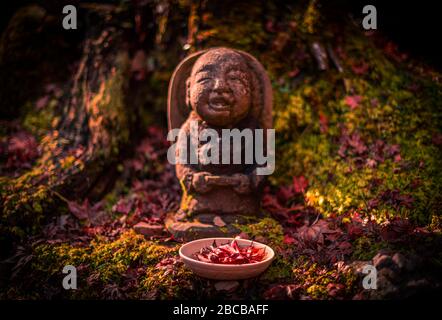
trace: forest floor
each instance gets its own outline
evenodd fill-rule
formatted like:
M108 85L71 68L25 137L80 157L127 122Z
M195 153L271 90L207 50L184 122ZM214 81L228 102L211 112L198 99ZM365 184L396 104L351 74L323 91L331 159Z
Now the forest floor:
M81 146L67 150L61 147L65 141L54 136L54 111L61 100L65 84L48 84L43 95L29 102L22 116L15 120L2 120L0 178L2 206L1 227L3 242L7 241L13 254L1 263L2 275L0 297L11 299L84 298L115 299L375 299L403 298L440 292L442 259L441 215L442 209L442 98L441 74L397 50L394 43L350 27L333 27L319 37L314 5L298 14L287 12L278 22L269 18L265 24L248 20L230 32L242 9L238 7L219 18L209 15L204 16L204 27L194 32L200 48L224 45L245 50L258 58L269 73L274 91L274 126L276 130L276 170L267 183L262 203L265 218L243 227L240 236L268 244L275 249L276 258L268 270L258 278L241 281L223 282L202 279L186 269L178 255L180 245L163 227L165 215L179 207L181 190L173 168L166 159L168 145L165 126L153 124L149 117L142 121L149 123L130 155L120 158L115 165L117 178L110 191L98 199L71 197L69 190L62 192L38 181L55 167L62 170L82 169ZM150 86L162 93L152 103L152 111L164 116L167 81L174 66L149 71ZM78 290L63 290L63 268L66 264L76 266L78 274ZM368 264L376 266L378 279L376 291L362 288L363 267ZM324 47L328 57L325 68L312 48L315 43ZM132 65L139 65L139 59L149 59L149 54L133 55ZM45 162L47 153L62 154L56 162ZM33 188L32 194L23 192L30 184ZM248 7L250 16L256 13Z

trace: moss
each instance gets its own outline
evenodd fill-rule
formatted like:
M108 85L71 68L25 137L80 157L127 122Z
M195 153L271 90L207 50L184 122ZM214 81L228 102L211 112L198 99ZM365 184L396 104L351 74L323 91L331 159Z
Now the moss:
M261 275L260 280L261 281L273 283L278 282L290 282L293 278L293 264L291 259L281 257L277 252L276 258L265 272L265 273Z
M182 192L181 202L180 207L185 213L186 211L187 216L191 217L191 213L189 210L189 205L193 198L192 194L187 191L187 189L184 184L184 178L179 180L180 185Z
M442 88L438 81L430 81L428 76L413 76L414 70L409 70L403 65L392 63L381 49L376 47L359 34L346 30L350 34L343 43L341 49L347 57L342 61L345 72L340 75L331 69L318 76L305 73L303 81L286 91L285 85L274 84L275 101L274 110L277 147L281 155L277 163L275 174L270 179L273 185L287 184L293 176L304 175L310 180L306 196L308 203L326 216L332 213L344 213L356 208L381 221L388 216L401 216L423 225L428 224L435 215L440 217L440 189L442 185L441 171L437 169L441 166L441 150L431 142L431 136L441 130L439 101ZM348 135L359 133L365 146L370 149L379 139L387 144L400 146L400 160L387 157L372 167L357 162L367 160L374 155L368 154L365 158L339 155L342 133L340 127L346 128ZM409 206L397 206L382 202L375 208L368 206L368 202L388 190L399 190L402 195L411 197L414 202ZM362 75L351 72L355 61L365 61L368 71ZM356 107L350 108L346 102L346 96L360 95L361 100ZM373 179L380 179L383 184L377 188L372 188ZM413 91L416 86L421 89Z
M234 226L243 232L244 232L250 237L254 239L265 239L269 245L281 246L283 242L283 229L281 225L275 220L267 217L268 218L263 218L260 222L256 223L242 225L240 224L235 224Z
M55 116L55 110L59 101L53 97L46 105L44 108L37 109L34 105L29 103L25 105L24 110L22 111L24 115L21 121L23 128L30 132L38 137L42 137L47 131L52 129L57 121L57 119Z
M115 59L115 65L104 80L100 84L98 91L90 97L90 103L84 105L88 114L88 127L91 135L90 142L98 152L93 154L94 159L88 155L88 157L76 156L77 150L83 155L81 147L75 146L71 150L67 150L72 141L68 141L55 129L55 123L49 123L45 117L52 117L54 109L58 107L55 100L51 100L46 108L40 111L30 105L21 119L26 128L40 137L40 145L41 155L32 168L16 178L0 177L0 193L4 201L1 214L2 228L2 233L16 237L20 237L25 234L32 234L41 229L41 223L47 218L48 212L53 212L55 207L60 205L61 209L66 208L65 203L54 197L52 190L57 190L65 183L70 183L69 178L80 174L89 175L95 174L93 166L98 166L119 156L119 151L129 140L129 119L132 115L127 110L124 99L128 78L129 59L127 54L119 53ZM85 162L86 158L90 162L89 168ZM16 228L6 227L11 225Z
M128 79L127 75L129 66L129 56L125 53L118 53L115 59L115 66L108 76L106 81L101 82L98 92L90 98L90 102L85 106L89 115L88 126L92 136L91 143L102 146L102 157L117 156L119 148L128 142L130 133L129 120L131 113L127 113L127 107L124 100Z
M340 268L336 266L328 267L319 265L310 261L309 257L305 256L300 256L295 261L293 271L295 284L296 283L301 286L304 295L306 295L314 299L331 299L334 297L330 293L330 286L342 285L338 296L340 297L350 298L355 294L357 276L352 272L350 268Z
M354 260L364 260L362 261L370 260L377 254L379 250L388 248L388 244L384 242L377 242L372 239L368 237L358 237L353 243L353 251L351 259Z
M238 16L245 12L251 17L261 16L265 7L255 6L250 6L246 3L240 2L226 10L222 6L218 9L224 11L222 15L213 15L211 12L204 15L203 27L197 34L196 39L199 43L203 43L206 47L213 46L221 46L226 45L251 52L255 51L257 47L265 45L268 40L269 35L263 30L262 22L258 19L251 18L243 20L241 24L237 24L237 20ZM231 32L231 25L236 25L235 32Z
M195 280L195 275L183 265L179 265L174 271L166 270L152 266L148 267L145 274L140 283L139 292L154 292L155 297L161 299L189 299L195 296L193 280Z
M437 216L433 216L432 220L429 226L429 229L433 231L438 232L440 233L442 230L442 218Z
M45 273L49 277L60 273L64 266L67 265L79 266L89 260L89 256L91 252L91 247L74 247L68 244L51 245L47 244L43 244L36 247L33 251L34 259L32 263L32 269L38 271Z
M109 241L98 237L86 246L76 246L68 244L51 245L47 244L43 244L36 247L33 252L34 258L32 265L34 270L43 272L49 277L60 273L65 265L72 265L77 267L82 265L87 266L89 275L95 274L95 279L99 280L101 284L118 283L126 272L129 267L141 266L145 265L150 266L155 264L165 257L176 252L177 248L163 246L152 241L146 241L144 236L136 234L132 229L124 233L117 239L113 241Z
M80 169L81 171L84 167L84 164L81 159L77 159L77 158L71 155L69 155L59 160L60 166L64 169L68 169L74 166Z
M412 61L398 62L387 52L357 30L346 28L322 32L317 0L287 6L283 13L275 9L276 3L256 7L241 2L225 13L206 14L201 7L202 15L188 18L199 24L192 35L191 51L220 45L242 49L256 56L270 74L274 96L274 121L278 154L276 170L269 180L276 187L292 182L293 176L304 175L310 182L305 194L306 203L326 216L357 211L380 222L389 216L403 216L423 225L430 224L431 230L440 230L442 191L442 165L441 148L433 143L432 136L441 133L442 123L440 104L441 93L440 74L423 67L414 68ZM156 267L163 258L176 256L177 248L146 240L130 230L114 240L99 238L84 244L40 244L33 249L32 269L47 277L34 277L42 287L43 279L54 280L59 288L59 272L65 264L84 266L83 273L95 281L83 295L87 297L100 297L103 285L122 284L126 273L133 268L144 268L139 287L132 295L135 299L150 291L162 299L199 297L200 281L181 265L171 269ZM43 154L37 165L19 178L0 178L0 185L4 206L1 235L9 232L23 237L36 227L47 212L47 202L53 200L50 189L34 184L46 172L50 188L59 178L54 173L60 166L65 174L84 168L67 155L54 162L52 155L59 146L59 137L54 134L42 137ZM123 55L117 61L115 70L94 92L89 107L92 132L97 142L109 140L110 148L103 151L102 157L117 154L130 135L126 123L131 121L122 99L127 83L128 57ZM302 294L317 299L330 299L329 285L340 284L344 286L343 296L351 298L356 284L355 275L339 266L314 264L306 257L286 258L280 254L259 280L265 282L287 281L301 286ZM182 55L181 44L177 40L178 54L155 49L151 54L156 65L149 80L147 94L155 97L150 105L155 110L164 110L168 78ZM356 155L339 155L344 128L347 135L358 134L368 149L380 139L388 145L400 145L400 160L387 156L373 167L368 166ZM265 241L277 250L284 247L282 225L267 217L259 221L235 226L252 237ZM331 64L328 70L318 72L313 58L308 52L312 41L331 44L344 69L341 74ZM352 259L367 260L387 245L366 236L354 241ZM37 135L51 123L43 112L30 112L22 118L26 128ZM398 190L400 195L411 199L411 206L402 206L383 200L376 206L368 205L388 190ZM345 101L348 96L361 96L358 104L352 107ZM267 19L274 19L275 31L266 30ZM118 200L110 195L106 201L108 210ZM19 296L33 296L18 288L10 288ZM159 36L168 39L163 18ZM24 217L28 218L28 228L14 222ZM356 64L366 64L366 71L354 72ZM173 20L177 11L169 10L169 23L183 20ZM190 5L182 2L178 12L186 12ZM147 169L162 170L157 162ZM296 69L300 72L294 76L289 75ZM98 124L104 121L104 132ZM113 132L121 132L121 136L115 137ZM144 114L151 109L142 107ZM150 111L146 118L154 117ZM192 195L183 196L189 201ZM248 19L242 19L246 11Z
M37 232L40 228L40 223L44 220L46 211L49 205L51 205L53 200L50 195L48 188L42 185L32 187L30 181L36 177L38 177L43 173L39 170L32 170L17 179L9 178L4 177L0 178L0 192L3 198L3 203L2 214L0 218L2 235L10 235L20 238L26 234L31 234Z
M314 0L310 0L308 4L307 8L304 14L303 21L302 25L303 31L309 34L313 34L316 33L319 26L319 22L321 14L319 10L318 9L318 1Z

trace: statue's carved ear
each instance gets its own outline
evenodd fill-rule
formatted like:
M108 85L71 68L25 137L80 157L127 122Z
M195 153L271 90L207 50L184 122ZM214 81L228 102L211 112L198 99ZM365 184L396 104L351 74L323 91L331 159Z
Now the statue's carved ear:
M186 105L189 109L193 108L191 107L190 98L190 76L186 81Z

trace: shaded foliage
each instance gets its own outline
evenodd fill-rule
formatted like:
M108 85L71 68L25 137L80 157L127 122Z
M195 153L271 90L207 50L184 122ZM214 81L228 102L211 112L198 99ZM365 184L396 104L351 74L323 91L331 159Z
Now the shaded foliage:
M4 246L0 297L5 298L49 298L160 299L183 298L347 299L365 297L356 263L373 263L378 253L386 251L418 256L422 267L420 272L411 268L403 278L414 276L442 283L436 274L441 265L441 212L442 208L440 74L407 56L392 43L375 34L364 34L345 19L336 19L321 9L318 1L304 1L291 5L245 1L235 2L135 1L112 5L92 5L82 8L100 22L82 39L82 53L73 65L70 80L42 84L38 94L29 94L26 103L17 99L22 114L17 119L4 121L0 138L1 241ZM212 46L228 46L248 51L264 64L271 78L274 94L274 114L277 143L276 173L269 178L262 202L265 218L239 227L242 236L271 245L278 257L261 277L240 282L234 289L197 277L187 270L177 256L179 245L166 231L145 236L135 233L134 226L141 222L161 230L166 214L179 208L180 189L173 167L166 160L165 100L167 95L167 83L176 64L189 53ZM67 263L77 266L82 289L71 293L61 288L62 269Z

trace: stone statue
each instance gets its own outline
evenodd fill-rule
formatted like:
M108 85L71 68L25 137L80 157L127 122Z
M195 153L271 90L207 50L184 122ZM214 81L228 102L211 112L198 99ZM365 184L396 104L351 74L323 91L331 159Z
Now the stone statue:
M170 214L166 221L167 228L176 238L185 240L210 236L228 236L239 232L233 225L237 223L242 223L249 217L259 216L262 185L265 176L257 174L257 170L260 166L254 156L252 161L244 161L247 157L246 153L253 149L253 141L238 140L236 145L232 145L233 139L223 139L227 128L231 133L235 128L237 133L249 129L252 133L259 129L268 129L272 127L272 93L270 81L262 65L251 55L239 50L226 48L215 48L195 53L182 61L176 69L170 81L168 99L168 110L169 130L181 128L176 149L176 156L184 155L185 163L176 163L176 173L183 189L183 194L179 212ZM213 136L200 139L203 133L211 132ZM206 161L212 157L219 158L219 161ZM241 158L240 162L234 160L235 154ZM190 161L194 150L194 162ZM267 130L260 130L265 136ZM263 143L267 140L264 136Z

